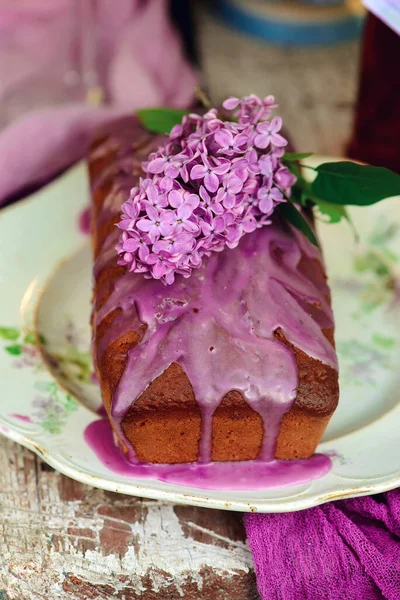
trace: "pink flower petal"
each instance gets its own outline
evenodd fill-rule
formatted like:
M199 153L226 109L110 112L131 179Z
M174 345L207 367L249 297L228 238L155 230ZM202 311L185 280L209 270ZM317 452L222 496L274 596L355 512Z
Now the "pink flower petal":
M181 175L184 182L186 183L189 181L189 177L188 170L186 165L183 165L181 169Z
M204 178L204 177L207 173L207 169L205 166L201 165L197 165L192 168L192 169L190 173L190 178L195 180Z
M224 208L222 204L223 203L215 202L211 202L209 206L212 212L216 215L222 215L224 212Z
M133 238L130 238L123 243L123 248L125 252L132 253L136 251L139 245L139 241Z
M248 136L244 134L240 134L236 136L235 141L235 146L237 147L241 147L249 144L249 140L250 141Z
M149 173L157 174L162 173L167 162L165 158L157 158L149 162L147 169Z
M232 175L226 180L227 188L230 192L234 194L238 193L242 190L243 186L243 182L240 178L235 175Z
M233 145L233 137L232 133L228 130L221 130L223 129L219 130L215 133L214 138L217 144L222 147L229 147L229 146Z
M255 218L251 216L248 216L242 223L242 227L244 232L246 233L250 233L254 231L257 227L257 224Z
M266 196L260 200L259 204L259 208L261 212L265 214L269 214L272 212L273 208L273 201L269 194L268 196Z
M185 202L191 206L193 212L196 208L197 208L200 202L200 199L198 195L196 194L189 194L189 195L185 197Z
M177 211L178 218L181 220L185 220L189 218L192 214L193 210L190 204L187 203L180 206Z
M287 145L287 140L280 135L280 134L275 133L271 135L271 141L273 145L279 147L283 147Z
M148 232L153 226L153 222L147 219L142 219L137 222L137 226L141 231Z
M137 217L139 213L139 209L138 205L131 200L127 200L129 201L124 202L121 207L122 212L124 212L132 219L136 218Z
M273 199L274 200L278 202L285 198L284 197L281 191L277 188L272 188L271 191L271 196Z
M224 231L225 227L225 219L221 216L216 216L214 220L214 231L218 233Z
M149 254L149 248L148 246L144 244L140 244L139 248L138 249L138 254L141 261L145 261L147 257Z
M225 208L230 209L235 205L235 197L233 194L227 193L226 193L224 198L223 200L223 204Z
M167 165L164 172L166 176L170 177L174 179L178 177L180 171L181 165L178 163L172 163L168 165Z
M227 228L227 241L231 244L237 244L239 241L242 235L242 231L240 226L238 225L233 225Z
M156 208L149 203L147 203L146 208L147 209L145 209L148 216L152 221L155 221L159 219L159 214Z
M259 160L259 164L260 168L262 174L268 177L272 174L273 170L273 167L272 162L270 157L266 156L262 156Z
M271 121L270 130L271 132L276 133L282 128L282 121L281 117L277 116L275 116Z
M187 231L194 233L197 233L199 230L199 226L195 223L189 220L188 220L183 223L183 228L186 232Z
M158 192L156 186L152 184L147 187L146 192L148 198L153 205L158 199Z
M227 110L234 110L239 104L239 99L235 97L231 97L224 101L222 106Z
M200 196L203 201L207 203L210 201L210 196L207 191L203 185L201 185L199 191Z
M152 244L158 240L160 236L159 228L157 226L153 225L153 226L148 233L149 238Z
M204 184L208 191L215 193L219 186L219 181L218 176L211 172L212 173L207 173L204 178Z
M178 124L173 127L169 135L171 139L175 139L181 136L183 132L183 128L182 125Z
M131 225L135 223L135 221L131 219L123 219L116 225L122 230L127 230L132 229L133 225Z
M174 283L175 277L174 272L171 270L172 271L168 272L164 275L165 281L167 285L170 285Z
M152 253L148 255L145 260L146 263L152 265L157 263L159 259L158 255Z
M160 182L160 187L163 191L167 192L171 190L172 190L173 184L173 180L169 177L163 177Z
M255 137L254 142L255 146L256 146L261 149L263 149L267 148L270 142L270 140L269 135L265 134L259 134Z
M157 261L154 265L152 269L152 273L154 278L156 279L160 279L166 273L168 269L167 269L166 265L164 265L162 261Z
M161 234L165 237L170 235L174 232L175 226L172 222L172 218L171 221L165 221L161 223L160 222L159 230Z
M230 169L231 167L231 163L230 161L225 159L224 162L222 162L216 166L212 169L213 173L217 174L218 175L223 175L227 173Z
M177 190L171 190L168 195L168 200L171 206L175 208L178 208L183 202L183 196L181 192Z
M270 132L270 125L268 121L260 123L259 123L256 128L259 133L269 134Z

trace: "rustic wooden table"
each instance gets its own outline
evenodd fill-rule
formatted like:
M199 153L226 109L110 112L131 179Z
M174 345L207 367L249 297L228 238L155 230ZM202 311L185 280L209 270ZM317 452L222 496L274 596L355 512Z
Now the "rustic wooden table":
M54 471L28 450L2 438L0 444L0 600L103 600L113 598L121 600L152 599L174 600L180 598L231 600L256 600L258 596L250 552L247 548L241 514L167 504L105 492L76 482ZM238 95L253 92L263 95L273 92L279 101L286 126L298 147L328 155L342 154L349 133L356 88L358 44L351 44L320 50L281 50L248 40L216 23L204 13L199 16L200 46L204 71L212 98L217 101L231 94Z

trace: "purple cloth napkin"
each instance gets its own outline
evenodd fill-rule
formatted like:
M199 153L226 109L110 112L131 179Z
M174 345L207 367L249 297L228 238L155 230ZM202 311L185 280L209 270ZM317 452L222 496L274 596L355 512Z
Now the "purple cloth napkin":
M315 508L294 513L280 514L249 514L245 516L246 531L255 564L258 588L262 600L374 600L379 599L400 600L400 490L395 490L381 495L357 498L329 503Z

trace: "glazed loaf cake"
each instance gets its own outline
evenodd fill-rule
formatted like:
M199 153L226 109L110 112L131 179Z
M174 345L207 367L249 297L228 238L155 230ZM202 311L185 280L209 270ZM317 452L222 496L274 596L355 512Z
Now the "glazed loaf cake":
M118 442L131 459L155 463L181 463L197 461L231 461L274 458L283 459L306 458L313 454L338 403L338 378L329 290L320 253L301 234L276 218L272 224L244 237L237 248L213 254L188 280L179 275L173 285L165 286L159 281L147 280L117 264L116 246L120 232L116 226L121 206L142 174L141 164L161 140L145 131L133 117L115 123L93 146L89 161L92 196L92 236L94 259L94 285L92 318L94 362L104 404Z

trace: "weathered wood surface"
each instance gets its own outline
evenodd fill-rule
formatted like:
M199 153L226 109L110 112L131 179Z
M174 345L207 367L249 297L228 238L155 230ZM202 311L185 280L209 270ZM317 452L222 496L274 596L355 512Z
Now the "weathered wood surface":
M71 480L55 472L27 450L3 438L0 442L0 600L103 600L164 599L187 598L229 600L254 600L258 598L250 552L246 544L240 514L178 506L123 496L94 489ZM230 94L241 95L252 91L259 94L274 93L280 104L285 123L295 143L304 150L314 150L324 154L337 155L342 152L349 134L355 95L358 47L356 43L323 50L301 51L270 48L225 29L205 15L199 18L201 51L206 79L212 98L218 101Z
M10 441L1 438L0 445L0 598L12 600L80 600L84 598L99 600L114 598L119 600L152 599L174 600L180 598L231 600L254 600L258 598L250 552L247 546L240 514L181 506L129 497L92 488L74 481L54 471L29 451Z

